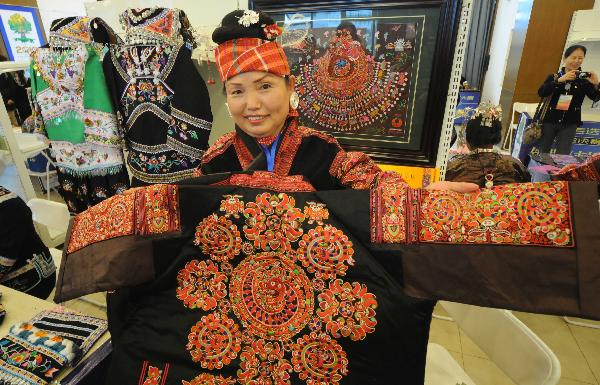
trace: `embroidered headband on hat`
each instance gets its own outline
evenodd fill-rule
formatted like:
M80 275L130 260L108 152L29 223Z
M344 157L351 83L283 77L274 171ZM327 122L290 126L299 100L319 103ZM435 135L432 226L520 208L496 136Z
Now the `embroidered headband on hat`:
M265 14L250 10L236 10L225 16L220 27L213 32L213 41L218 44L215 50L216 64L223 82L241 73L255 71L267 72L282 76L290 75L290 68L282 46L273 40L282 33L281 28L276 25L272 18Z

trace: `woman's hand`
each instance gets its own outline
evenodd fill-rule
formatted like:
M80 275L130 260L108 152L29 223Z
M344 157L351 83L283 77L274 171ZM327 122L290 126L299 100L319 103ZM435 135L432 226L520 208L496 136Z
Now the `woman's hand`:
M560 83L563 83L568 81L572 81L575 80L577 72L579 72L576 70L570 70L562 76L556 80Z
M598 75L593 71L589 71L590 75L587 79L587 80L595 86L598 87L599 81Z
M468 193L476 191L480 188L478 185L473 183L461 182L440 181L429 185L424 189L429 190L438 190L451 191L459 193Z

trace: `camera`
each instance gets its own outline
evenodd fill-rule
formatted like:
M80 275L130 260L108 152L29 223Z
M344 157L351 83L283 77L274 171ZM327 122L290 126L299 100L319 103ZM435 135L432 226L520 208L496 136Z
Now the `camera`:
M590 77L591 75L591 73L590 72L578 71L576 73L576 79L586 79Z

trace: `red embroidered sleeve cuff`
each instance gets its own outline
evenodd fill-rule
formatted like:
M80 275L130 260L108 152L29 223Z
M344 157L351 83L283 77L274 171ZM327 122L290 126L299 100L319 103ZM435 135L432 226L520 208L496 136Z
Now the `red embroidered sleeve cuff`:
M495 244L562 247L574 247L574 240L572 226L569 188L567 182L511 184L481 190L474 193L462 194L449 191L430 191L413 189L404 184L384 183L371 192L371 239L373 243L437 243L460 244Z

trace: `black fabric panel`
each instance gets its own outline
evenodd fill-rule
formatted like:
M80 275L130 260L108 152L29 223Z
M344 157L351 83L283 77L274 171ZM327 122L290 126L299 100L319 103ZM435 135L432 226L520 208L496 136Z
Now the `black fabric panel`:
M365 235L369 233L368 206L369 191L345 191L343 201L332 192L287 194L295 198L295 207L302 209L308 201L326 203L331 215L325 222L343 231L353 244L355 265L349 267L345 276L337 276L347 282L359 282L366 285L369 292L374 294L378 302L375 331L359 341L352 341L348 338L336 338L348 357L348 373L339 383L347 385L423 384L425 359L432 309L435 302L418 300L404 295L401 285L370 252ZM127 321L114 344L114 353L107 384L138 384L144 360L152 366L162 368L166 364L170 365L165 384L180 385L182 380L189 381L201 373L235 377L240 363L239 356L221 370L203 370L199 363L194 363L185 347L191 327L203 317L213 312L186 308L181 300L176 298L177 274L191 259L204 260L209 259L193 242L195 228L203 219L217 211L223 194L242 194L244 202L252 202L260 191L233 187L197 187L183 186L180 191L180 199L183 231L180 243L160 246L155 240L155 259L171 260L171 265L166 268L156 281L145 287L128 310ZM297 385L307 384L292 371L290 384ZM241 233L245 222L243 215L240 219L229 218L236 223ZM243 258L241 253L231 261L234 268ZM304 234L317 225L308 225L304 222ZM241 325L234 312L229 312L229 317ZM306 327L292 341L307 333ZM291 359L291 354L286 352L286 358Z

